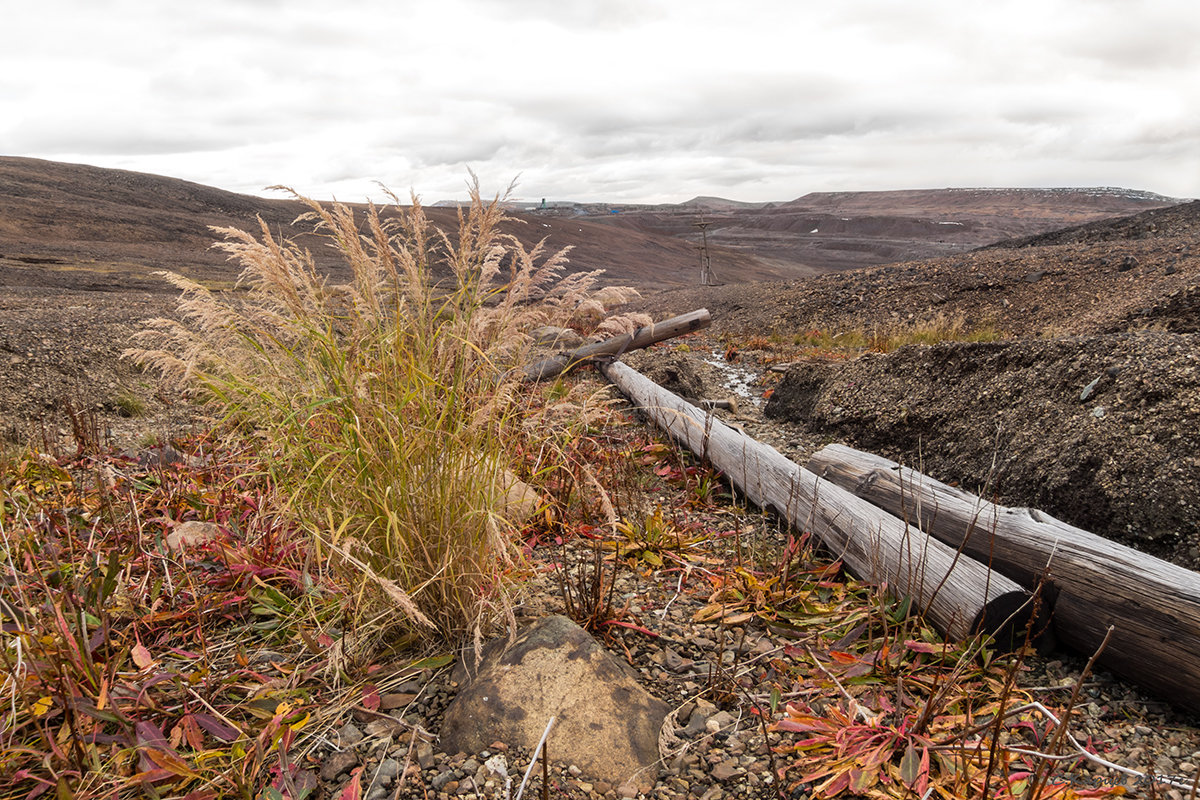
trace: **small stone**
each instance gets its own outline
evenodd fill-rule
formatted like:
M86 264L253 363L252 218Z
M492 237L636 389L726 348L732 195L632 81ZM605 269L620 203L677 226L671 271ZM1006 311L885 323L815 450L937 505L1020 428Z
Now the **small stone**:
M423 683L421 679L417 678L413 678L405 681L397 686L394 691L401 694L419 694L423 687Z
M503 779L508 777L507 762L506 757L502 754L497 754L489 758L482 766L477 774L477 779L481 777L485 780L496 778Z
M601 795L605 795L612 791L613 787L609 782L600 780L602 781L597 781L593 784L593 788L596 793Z
M320 775L323 780L332 781L340 775L348 771L359 763L359 755L352 750L344 750L339 752L335 752L326 758L320 769Z
M429 769L436 764L436 758L433 747L431 743L422 741L417 746L415 750L417 762L422 769Z
M1097 377L1084 387L1080 395L1080 401L1086 401L1094 392L1101 379Z
M715 785L709 788L701 797L700 800L721 800L724 796L724 791L722 787Z
M339 731L339 743L343 746L352 747L360 742L364 739L364 734L352 723L347 722Z
M636 797L638 794L638 788L636 784L632 782L626 782L617 787L617 793L618 797L627 799Z
M436 791L440 791L447 789L447 785L453 780L453 774L449 772L445 772L434 775L430 781L431 787Z
M390 793L387 787L386 787L381 784L377 784L365 794L366 800L386 800Z
M734 717L728 712L724 711L720 711L715 714L706 721L705 728L709 733L716 733L732 725L735 721Z
M402 766L398 760L392 758L388 758L381 761L376 771L376 775L379 780L389 784L399 775Z
M684 658L671 648L665 647L663 653L663 665L672 672L681 672L691 666L694 662L690 659Z
M719 763L712 768L711 775L713 779L724 782L730 780L741 773L741 771L735 759L728 759Z
M194 521L186 521L175 527L167 537L166 542L168 548L174 551L179 551L204 544L216 538L219 534L219 528L215 523Z
M582 770L574 764L570 764L567 769L568 774L573 777L578 778L582 774Z
M706 730L706 721L717 712L715 705L703 699L698 698L689 718L688 724L683 730L681 735L685 738L693 738Z

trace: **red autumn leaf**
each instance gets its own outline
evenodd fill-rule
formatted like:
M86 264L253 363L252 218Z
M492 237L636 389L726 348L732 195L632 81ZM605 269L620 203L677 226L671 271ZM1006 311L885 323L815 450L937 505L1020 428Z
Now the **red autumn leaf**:
M360 766L353 769L350 779L345 786L339 796L339 800L361 800L362 796L360 777L363 768Z
M200 751L204 749L204 737L201 729L195 717L191 714L185 714L176 727L180 731L190 747L196 751Z
M367 684L363 690L363 706L368 710L373 712L379 710L381 699L377 686L373 684Z

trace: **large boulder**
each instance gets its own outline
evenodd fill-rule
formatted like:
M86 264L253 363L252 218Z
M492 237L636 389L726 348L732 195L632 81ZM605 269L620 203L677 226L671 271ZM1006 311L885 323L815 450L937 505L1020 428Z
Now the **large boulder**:
M550 716L557 717L546 748L553 760L575 765L594 778L618 785L630 783L647 788L655 782L660 729L669 710L667 704L649 694L637 682L631 669L608 654L589 634L565 616L557 615L542 619L524 630L510 647L504 639L485 646L475 676L467 680L445 714L441 732L441 747L447 752L477 753L496 741L532 750L537 746Z

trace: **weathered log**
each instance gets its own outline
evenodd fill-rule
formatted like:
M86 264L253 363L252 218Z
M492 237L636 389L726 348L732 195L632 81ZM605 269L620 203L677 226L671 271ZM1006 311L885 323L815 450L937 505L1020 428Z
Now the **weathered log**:
M1034 606L1027 591L973 560L959 554L910 525L805 470L774 449L730 427L654 383L625 364L618 362L600 366L606 377L679 443L714 464L756 505L775 510L799 528L811 531L861 579L887 585L896 596L911 598L935 627L951 639L966 639L980 624L987 633L1023 626L1020 615L1026 619Z
M708 309L699 309L692 312L639 328L633 332L584 346L569 352L560 353L524 368L520 371L522 380L533 381L551 378L596 359L617 356L628 351L644 348L652 344L683 335L708 327L712 321Z
M958 548L1028 588L1048 569L1057 593L1052 623L1059 642L1084 655L1090 654L1099 646L1110 624L1115 630L1098 663L1168 700L1200 712L1200 574L1081 530L1035 509L1002 507L883 458L840 445L831 445L813 455L808 468L897 516L912 521L949 546Z

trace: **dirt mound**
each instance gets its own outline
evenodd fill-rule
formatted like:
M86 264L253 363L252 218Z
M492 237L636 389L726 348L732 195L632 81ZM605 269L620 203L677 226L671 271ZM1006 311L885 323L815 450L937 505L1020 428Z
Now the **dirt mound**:
M1194 569L1200 567L1200 445L1194 434L1200 422L1200 340L1193 334L1142 332L1047 340L904 347L888 355L867 355L849 362L799 363L788 372L765 407L766 416L788 422L828 441L842 441L920 468L937 478L998 499L1002 504L1036 507L1078 526Z
M1154 327L1184 331L1195 325L1196 288L1200 283L1200 235L1165 235L1155 237L1008 249L991 249L917 262L906 262L782 283L677 289L655 295L641 305L649 311L679 313L706 306L713 313L715 331L742 336L773 336L785 339L813 328L833 332L886 330L940 317L958 317L970 328L988 328L1005 337L1078 335Z
M1068 244L1088 244L1152 238L1185 237L1195 240L1200 237L1200 200L1148 211L1131 216L1094 222L1028 237L1003 241L986 246L990 248L1018 248Z

